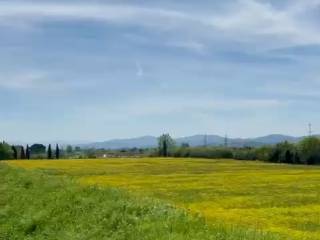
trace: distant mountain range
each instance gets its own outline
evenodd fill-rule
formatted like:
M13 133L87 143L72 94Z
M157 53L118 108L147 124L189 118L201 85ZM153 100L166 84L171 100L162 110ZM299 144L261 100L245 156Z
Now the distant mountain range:
M86 144L82 144L78 146L85 148L108 149L118 149L135 148L140 148L157 147L157 137L151 136L144 136L142 137L127 139L118 139L101 142L97 142ZM287 141L293 143L299 142L305 137L296 137L284 135L276 134L261 137L253 138L227 138L228 146L237 147L256 147L266 145L273 145L282 142ZM225 137L220 136L216 135L193 135L195 136L184 137L175 139L176 143L179 145L186 143L192 146L204 146L206 142L208 146L223 146L225 143Z
M107 149L117 149L132 148L136 147L137 148L144 148L153 147L157 146L157 138L152 136L145 136L141 137L128 139L117 139L101 142L96 142L87 144L83 144L79 147L86 148Z

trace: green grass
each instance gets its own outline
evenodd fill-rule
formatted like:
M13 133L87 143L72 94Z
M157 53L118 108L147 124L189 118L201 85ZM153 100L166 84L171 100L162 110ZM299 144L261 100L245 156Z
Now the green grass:
M79 239L88 240L92 239L133 240L142 240L146 239L159 240L166 240L170 239L183 240L189 239L198 240L214 239L219 240L272 240L278 238L269 234L263 234L257 231L244 229L216 224L207 225L203 218L190 214L183 210L175 208L161 201L130 195L124 191L112 188L102 188L91 186L82 186L75 182L73 178L64 176L54 176L46 171L27 171L10 167L0 162L0 240L45 239L64 239L68 240Z

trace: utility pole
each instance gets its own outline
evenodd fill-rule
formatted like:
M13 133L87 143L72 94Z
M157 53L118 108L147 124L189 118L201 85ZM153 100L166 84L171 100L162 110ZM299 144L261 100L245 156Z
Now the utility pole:
M228 147L228 135L226 133L224 141L224 146L227 147Z
M206 133L204 136L204 147L207 147L208 143L208 137Z
M308 125L308 131L309 137L311 137L313 132L312 131L312 125L310 122Z

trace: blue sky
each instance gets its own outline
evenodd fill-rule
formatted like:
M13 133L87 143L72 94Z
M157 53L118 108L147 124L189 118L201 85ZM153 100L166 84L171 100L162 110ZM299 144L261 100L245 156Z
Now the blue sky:
M274 133L306 135L307 125L311 121L315 132L319 132L320 115L319 111L320 85L319 67L320 45L320 0L303 0L277 1L273 0L179 1L145 1L141 0L119 1L56 1L0 1L0 138L12 141L29 141L76 140L93 141L147 135L159 135L165 131L175 136L183 136L201 133L228 135L234 137L251 137Z

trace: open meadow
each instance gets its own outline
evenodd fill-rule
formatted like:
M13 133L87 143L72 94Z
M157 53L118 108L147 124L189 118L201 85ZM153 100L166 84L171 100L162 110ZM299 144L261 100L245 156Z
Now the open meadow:
M320 0L133 0L0 0L0 240L320 240L320 70Z
M82 186L88 186L97 185L103 189L118 188L126 190L131 196L140 197L148 197L168 203L175 206L179 209L185 209L192 215L200 215L204 217L208 225L234 227L258 232L262 231L271 234L262 238L255 237L251 239L279 239L312 240L320 239L320 167L311 166L273 164L258 162L226 160L180 159L144 158L140 159L67 160L51 160L9 161L5 162L12 167L18 167L30 170L40 169L41 173L49 177L59 178L66 176L74 180ZM249 237L237 238L219 238L212 239L249 239Z

